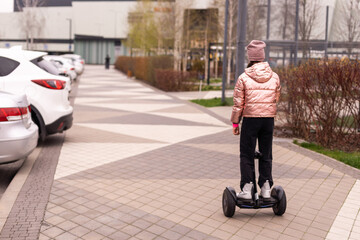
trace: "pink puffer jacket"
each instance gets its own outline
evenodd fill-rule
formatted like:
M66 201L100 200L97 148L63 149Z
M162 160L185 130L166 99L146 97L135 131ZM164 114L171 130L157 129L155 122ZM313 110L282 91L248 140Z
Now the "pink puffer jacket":
M246 68L244 73L240 75L236 84L234 91L234 104L231 117L231 122L236 124L240 122L241 117L275 117L277 108L275 104L279 101L281 85L280 87L280 80L277 74L273 72L267 62L255 63L251 68Z

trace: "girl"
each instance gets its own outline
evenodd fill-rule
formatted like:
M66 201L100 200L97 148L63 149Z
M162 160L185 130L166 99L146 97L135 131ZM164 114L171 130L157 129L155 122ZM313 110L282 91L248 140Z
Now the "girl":
M276 103L278 102L280 94L280 81L278 75L272 71L268 63L264 62L265 56L264 48L267 46L264 42L257 40L253 40L247 47L247 54L250 62L244 72L239 77L234 90L234 104L231 117L231 121L233 124L233 135L239 135L239 122L243 116L240 140L240 167L241 179L240 186L241 192L237 194L240 199L252 199L251 191L255 177L254 158L256 143L258 139L259 150L263 156L259 160L259 176L258 183L261 189L260 195L264 198L270 198L270 190L273 184L272 173L272 142L274 126L274 118L276 114Z

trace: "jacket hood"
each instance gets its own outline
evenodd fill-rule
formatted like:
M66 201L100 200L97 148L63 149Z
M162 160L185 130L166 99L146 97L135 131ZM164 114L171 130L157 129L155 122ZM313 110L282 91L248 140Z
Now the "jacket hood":
M273 72L268 63L266 62L259 62L261 63L257 63L250 67L245 69L245 73L251 78L256 81L260 83L262 83L266 82L270 80L273 74Z

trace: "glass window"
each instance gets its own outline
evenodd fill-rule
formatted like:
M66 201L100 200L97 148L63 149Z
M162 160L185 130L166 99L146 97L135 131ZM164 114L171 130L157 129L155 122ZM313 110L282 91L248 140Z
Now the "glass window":
M5 57L1 57L0 55L0 76L6 76L8 75L16 69L20 63L11 59Z
M44 57L38 57L40 58L33 59L31 62L40 68L51 74L58 75L60 75L60 71L50 62L44 59L42 58Z

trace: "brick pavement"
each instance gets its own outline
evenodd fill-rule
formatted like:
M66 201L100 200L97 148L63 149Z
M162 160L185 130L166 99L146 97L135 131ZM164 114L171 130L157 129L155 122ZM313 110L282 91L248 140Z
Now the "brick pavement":
M61 150L43 222L33 218L33 212L20 212L42 226L38 239L326 239L357 239L360 223L359 209L360 203L357 197L359 171L338 164L285 142L276 141L273 149L274 153L273 172L275 184L285 187L288 200L287 212L281 217L274 216L272 209L254 210L238 209L232 219L224 217L221 207L221 196L225 186L232 185L238 189L239 179L238 147L239 139L231 134L230 125L209 111L178 99L128 78L114 70L105 71L102 66L88 66L79 86L75 103L74 127L67 132ZM22 239L17 232L23 229L6 227L1 231L0 239ZM12 226L16 225L16 220L6 223ZM12 209L20 209L17 202ZM34 234L28 239L37 239Z

